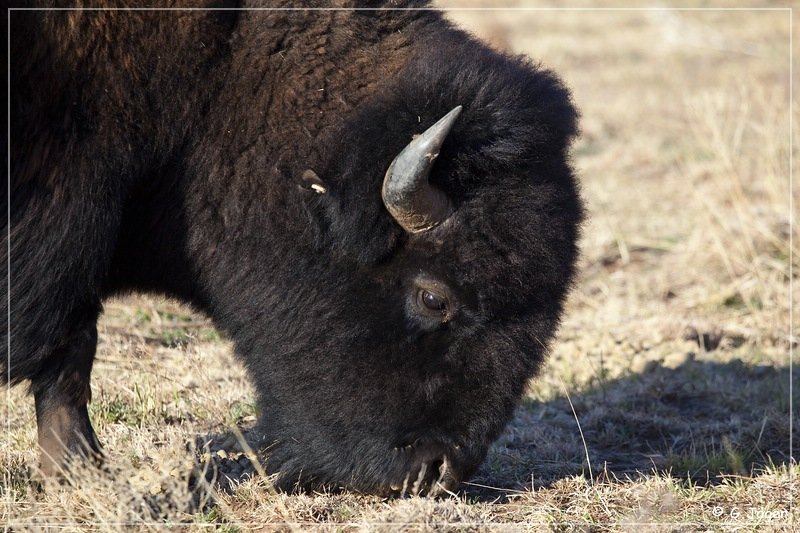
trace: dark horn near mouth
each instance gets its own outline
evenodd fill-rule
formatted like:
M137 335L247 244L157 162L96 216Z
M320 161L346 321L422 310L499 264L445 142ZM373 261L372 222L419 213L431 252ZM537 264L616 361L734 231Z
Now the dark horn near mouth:
M382 188L382 196L384 204L394 219L409 233L417 233L429 230L447 219L453 209L445 193L431 185L428 180L431 169L444 141L462 110L462 106L457 106L424 132L412 140L393 161L386 172Z

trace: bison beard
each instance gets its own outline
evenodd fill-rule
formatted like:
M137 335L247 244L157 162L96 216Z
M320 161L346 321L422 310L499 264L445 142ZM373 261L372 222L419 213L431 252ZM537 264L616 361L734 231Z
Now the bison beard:
M382 493L405 490L430 494L455 487L472 473L502 429L545 356L573 276L582 208L566 152L576 132L576 114L568 92L553 74L522 59L495 52L450 25L437 12L405 10L370 11L317 11L11 12L10 227L4 228L2 268L9 264L10 293L1 299L10 317L3 372L13 384L29 380L35 400L44 473L53 474L72 455L98 455L100 450L88 417L89 383L102 299L121 292L153 291L177 297L206 312L232 340L257 389L267 464L282 488L332 486Z

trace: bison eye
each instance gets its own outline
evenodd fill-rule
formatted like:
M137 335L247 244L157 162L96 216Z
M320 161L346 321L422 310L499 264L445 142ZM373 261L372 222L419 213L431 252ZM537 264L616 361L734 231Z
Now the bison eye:
M419 297L422 304L426 308L432 311L437 312L444 316L447 314L448 306L448 302L446 298L422 288L419 293Z
M456 296L443 281L422 274L412 281L413 284L407 294L406 307L409 317L413 319L413 323L428 331L434 331L443 327L458 314L459 302Z

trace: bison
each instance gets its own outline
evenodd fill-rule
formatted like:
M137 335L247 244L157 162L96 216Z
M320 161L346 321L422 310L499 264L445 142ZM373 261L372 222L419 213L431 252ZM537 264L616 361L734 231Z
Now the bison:
M9 281L1 315L9 317L2 373L11 385L28 381L35 404L42 471L51 476L70 458L102 453L87 413L101 302L111 295L140 290L167 294L204 311L231 340L256 389L268 468L285 490L327 486L384 494L407 489L425 495L456 488L480 464L546 356L574 275L582 204L567 150L577 133L577 114L568 90L554 74L524 58L496 52L448 22L425 2L333 0L323 9L251 10L248 1L208 0L203 10L31 10L10 12L10 192L1 263Z

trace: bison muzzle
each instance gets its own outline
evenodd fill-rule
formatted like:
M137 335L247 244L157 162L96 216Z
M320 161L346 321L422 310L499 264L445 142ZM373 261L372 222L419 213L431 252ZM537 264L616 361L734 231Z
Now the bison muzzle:
M10 192L1 263L8 271L10 294L3 295L3 316L10 316L1 373L14 384L29 380L36 408L43 472L54 474L69 457L101 454L87 411L101 302L110 295L139 290L171 295L203 311L230 337L256 388L267 463L282 488L341 487L378 493L451 491L474 471L508 420L547 352L574 274L582 206L568 154L578 118L568 91L555 75L523 58L496 52L449 24L438 11L394 8L424 7L424 2L331 1L331 9L247 10L248 4L216 0L202 10L10 11Z

